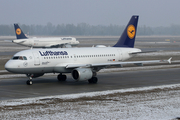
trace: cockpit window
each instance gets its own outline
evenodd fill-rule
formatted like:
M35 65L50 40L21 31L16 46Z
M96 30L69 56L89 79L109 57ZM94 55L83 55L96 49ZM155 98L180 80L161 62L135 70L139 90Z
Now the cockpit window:
M23 60L27 60L28 59L24 56L23 55Z
M14 56L13 55L12 60L26 60L28 59L24 56Z
M18 57L20 58L18 59L23 60L23 57L21 56Z
M19 58L19 56L15 56L11 59L16 60L20 59Z

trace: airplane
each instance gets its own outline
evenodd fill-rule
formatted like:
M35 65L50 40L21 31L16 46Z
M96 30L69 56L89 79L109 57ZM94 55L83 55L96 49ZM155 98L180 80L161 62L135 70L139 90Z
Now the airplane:
M68 47L77 46L79 43L80 42L75 39L77 38L71 37L58 37L37 38L36 37L32 38L27 38L21 29L18 24L14 24L15 31L16 37L17 39L11 41L14 43L25 46L36 48L53 48L64 47Z
M40 49L34 49L24 50L17 53L5 64L5 69L10 72L15 73L25 74L30 79L25 82L29 85L33 84L32 78L34 78L42 76L46 73L60 73L56 78L60 81L65 81L67 77L64 73L71 73L73 79L77 81L87 81L94 84L98 82L97 73L100 70L106 68L110 66L120 67L125 64L143 65L143 63L152 63L167 62L171 63L171 58L167 60L162 60L140 61L130 61L126 62L124 61L140 53L144 53L139 49L134 47L135 38L136 34L136 30L139 16L132 16L124 31L119 39L115 45L111 47L107 47L102 45L94 47L69 48L62 48Z

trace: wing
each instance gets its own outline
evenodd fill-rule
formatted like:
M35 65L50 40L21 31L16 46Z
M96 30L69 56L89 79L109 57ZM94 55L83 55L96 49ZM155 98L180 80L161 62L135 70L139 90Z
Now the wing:
M70 48L71 46L71 45L66 43L64 44L54 44L46 45L45 48L56 48L60 47L63 48L61 47Z
M168 60L158 60L144 61L139 61L125 62L119 62L105 63L91 64L69 64L65 67L67 68L71 68L86 67L93 67L91 68L96 67L98 67L102 69L103 68L110 66L120 66L121 68L122 65L133 64L140 66L142 66L144 62L145 63L159 63L166 62L171 63L171 59L173 58L169 58Z

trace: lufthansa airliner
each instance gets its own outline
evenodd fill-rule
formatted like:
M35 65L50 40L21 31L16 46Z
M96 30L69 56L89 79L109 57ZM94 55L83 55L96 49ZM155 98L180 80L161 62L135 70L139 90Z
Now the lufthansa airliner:
M27 82L28 85L33 85L32 78L40 77L46 73L59 73L57 79L61 81L65 81L66 77L65 73L71 73L73 79L77 81L89 81L89 83L97 83L98 79L96 76L98 71L104 68L111 66L119 67L125 64L136 64L136 65L145 63L149 63L162 62L161 60L139 61L125 62L125 60L129 59L137 54L142 53L140 49L134 47L135 38L137 31L138 16L132 16L124 31L122 35L114 46L110 47L103 46L78 48L61 48L39 49L34 49L24 50L17 53L5 64L5 69L10 72L14 73L25 74L29 79ZM171 58L165 62L170 62Z

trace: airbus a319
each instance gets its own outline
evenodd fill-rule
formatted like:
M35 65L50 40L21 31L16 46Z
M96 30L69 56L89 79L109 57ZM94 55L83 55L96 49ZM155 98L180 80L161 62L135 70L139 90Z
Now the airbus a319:
M17 39L11 41L14 43L25 46L36 48L53 48L64 47L68 47L77 46L79 43L80 42L75 39L77 38L71 37L51 37L39 38L33 37L35 38L27 38L21 29L18 24L14 24L15 31L16 37Z
M125 64L136 64L136 65L145 63L149 63L168 62L170 63L171 59L163 61L161 60L139 61L126 62L124 61L142 52L139 48L134 48L134 44L137 30L138 16L132 16L124 31L119 39L115 45L111 47L99 46L95 47L79 48L62 48L40 49L34 49L24 50L17 53L5 64L5 69L10 72L14 73L25 74L29 79L27 82L28 85L33 85L32 78L40 77L46 73L59 73L57 79L61 81L65 81L67 76L63 73L71 73L73 79L77 81L89 81L89 83L97 83L98 79L96 76L98 71L104 68L111 66L119 67Z

